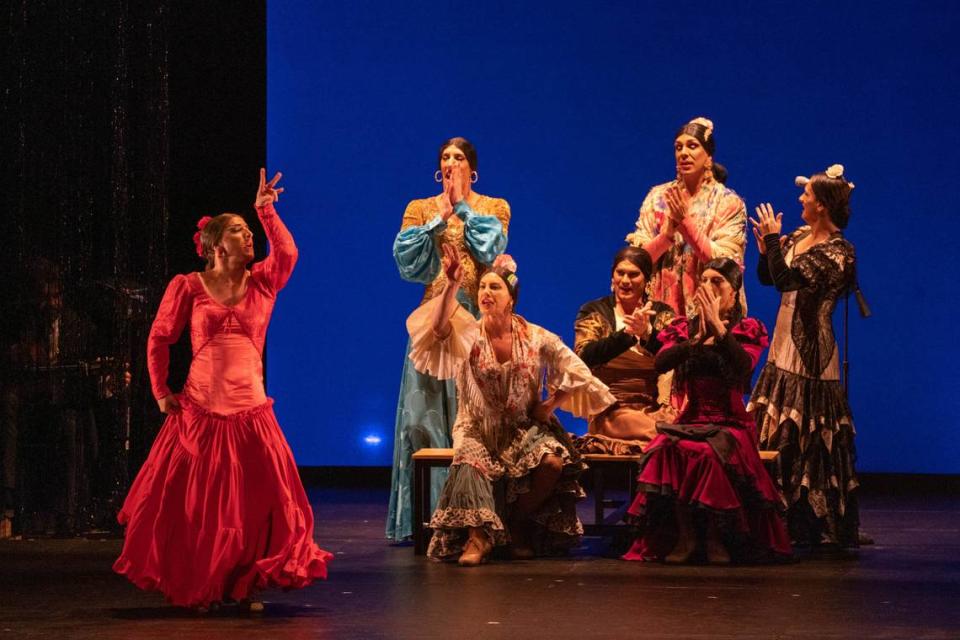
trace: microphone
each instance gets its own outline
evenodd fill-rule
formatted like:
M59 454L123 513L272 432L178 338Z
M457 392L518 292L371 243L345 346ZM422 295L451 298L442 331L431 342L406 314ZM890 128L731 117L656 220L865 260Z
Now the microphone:
M868 318L872 316L872 312L859 286L859 283L855 283L854 293L857 303L860 315L864 318Z

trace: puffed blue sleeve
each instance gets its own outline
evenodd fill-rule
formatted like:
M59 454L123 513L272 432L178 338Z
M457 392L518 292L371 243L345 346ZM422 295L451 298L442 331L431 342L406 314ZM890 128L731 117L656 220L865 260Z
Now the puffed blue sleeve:
M409 226L401 230L396 236L393 247L393 254L401 277L405 280L425 284L431 283L439 274L441 266L440 256L433 236L446 228L446 222L442 220L440 216L436 216L424 225Z
M469 251L479 262L488 265L506 249L507 239L501 220L492 215L482 215L475 213L465 201L460 201L454 207L454 213L464 221L464 240Z

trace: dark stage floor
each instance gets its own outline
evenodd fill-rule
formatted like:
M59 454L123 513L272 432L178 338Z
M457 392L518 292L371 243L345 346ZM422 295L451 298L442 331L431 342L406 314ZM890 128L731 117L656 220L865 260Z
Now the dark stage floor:
M109 570L121 541L81 540L0 541L0 638L150 638L251 640L259 638L756 638L960 638L960 497L863 497L863 527L878 540L877 544L848 555L800 554L797 563L786 566L723 568L700 566L678 567L631 563L586 554L603 548L602 542L592 538L574 558L525 562L500 562L474 569L433 563L414 555L411 547L389 546L382 538L386 491L313 490L318 540L337 555L329 581L295 593L266 592L266 613L252 619L228 610L203 617L164 605L160 595L140 592Z

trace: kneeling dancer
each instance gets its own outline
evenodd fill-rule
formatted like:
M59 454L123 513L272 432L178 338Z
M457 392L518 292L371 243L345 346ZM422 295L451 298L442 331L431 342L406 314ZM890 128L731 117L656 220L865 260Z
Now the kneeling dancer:
M417 369L441 379L456 378L458 410L453 430L455 452L451 469L429 526L434 530L427 556L441 560L457 558L462 566L475 566L485 561L494 546L511 544L511 556L519 559L566 550L577 542L583 530L574 506L582 493L577 479L584 464L553 412L558 407L585 418L600 412L615 401L606 386L591 375L585 364L555 335L513 313L519 289L514 265L510 259L501 259L480 279L478 299L481 316L479 322L455 301L462 273L457 252L444 244L443 264L448 282L442 294L417 309L406 322L411 338L410 358ZM505 498L499 506L494 497L494 482L505 479Z

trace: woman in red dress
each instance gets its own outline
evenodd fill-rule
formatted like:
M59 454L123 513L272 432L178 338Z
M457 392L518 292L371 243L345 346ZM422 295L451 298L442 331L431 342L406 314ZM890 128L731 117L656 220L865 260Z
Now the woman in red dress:
M229 213L201 220L194 238L199 256L207 260L206 271L174 276L165 293L148 338L148 364L154 396L167 418L117 517L126 527L126 540L113 569L141 588L161 591L172 604L204 610L226 600L235 600L258 612L263 604L250 600L255 590L270 587L301 588L326 575L331 554L319 548L313 540L313 514L298 475L294 458L277 422L263 384L262 357L265 335L276 297L292 273L298 254L292 237L272 206L283 189L275 187L282 174L267 182L262 168L255 206L270 245L270 256L248 268L254 257L251 231L241 216ZM167 385L169 349L189 323L193 358L183 391L175 395Z
M630 560L662 560L685 563L696 555L700 528L705 535L706 559L712 563L764 560L790 556L791 548L781 514L786 507L758 456L756 427L744 409L743 396L749 388L750 376L768 342L765 326L756 319L742 317L739 294L742 284L741 266L727 257L705 263L693 304L698 313L693 318L679 317L657 336L662 345L655 360L658 372L674 371L674 396L681 409L673 425L657 424L657 437L647 446L638 477L639 492L629 511L641 526L641 533L624 558Z

